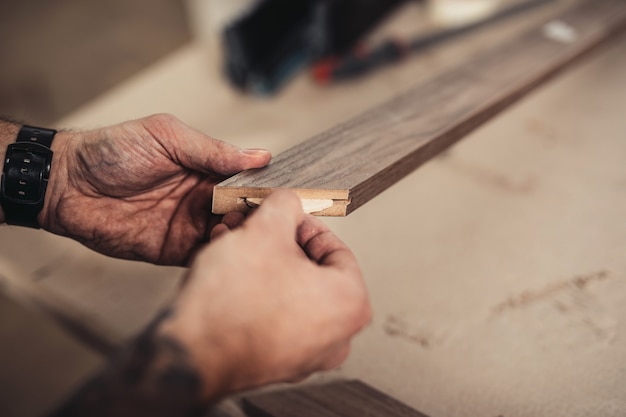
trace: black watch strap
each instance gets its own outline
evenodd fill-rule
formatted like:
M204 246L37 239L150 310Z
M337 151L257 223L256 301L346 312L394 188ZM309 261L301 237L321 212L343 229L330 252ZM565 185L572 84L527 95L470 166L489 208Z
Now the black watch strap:
M46 129L24 125L20 130L18 134L16 142L23 142L34 143L42 145L46 147L46 148L50 148L53 140L57 132L56 130Z
M0 202L2 206L7 224L36 228L40 227L37 217L44 205L45 195L50 174L53 153L50 148L56 132L55 130L46 129L29 126L23 126L19 132L16 142L8 146L5 158L0 190Z

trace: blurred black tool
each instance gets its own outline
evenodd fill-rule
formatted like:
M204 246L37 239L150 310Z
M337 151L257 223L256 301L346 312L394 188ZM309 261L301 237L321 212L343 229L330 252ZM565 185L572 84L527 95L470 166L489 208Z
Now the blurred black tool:
M466 25L438 31L410 40L389 40L371 49L359 48L349 54L339 58L333 57L322 60L313 67L313 79L320 84L327 84L338 81L356 78L382 67L402 60L411 53L415 53L470 32L541 5L549 3L556 0L524 0L503 9L488 17Z
M224 37L226 73L231 82L241 90L264 95L273 94L293 75L299 70L312 64L325 56L343 54L349 52L363 35L377 24L392 10L408 0L261 0L243 16L225 29Z

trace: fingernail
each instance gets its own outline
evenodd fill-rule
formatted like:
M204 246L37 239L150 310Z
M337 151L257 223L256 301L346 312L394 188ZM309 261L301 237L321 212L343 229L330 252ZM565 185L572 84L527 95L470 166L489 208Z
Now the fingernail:
M269 153L269 151L264 149L254 148L252 149L245 149L241 150L241 153L254 156L260 155L264 155Z

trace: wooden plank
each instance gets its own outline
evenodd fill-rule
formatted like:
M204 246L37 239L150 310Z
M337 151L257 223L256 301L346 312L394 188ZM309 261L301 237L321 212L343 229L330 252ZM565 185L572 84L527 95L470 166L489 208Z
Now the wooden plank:
M312 386L251 396L243 399L243 408L245 413L251 417L360 417L364 416L375 417L426 417L425 415L375 389L360 381L354 380L350 381L340 381L318 386Z
M518 38L480 56L453 70L443 74L390 101L282 153L266 168L242 173L219 184L214 190L213 213L250 210L246 198L263 198L276 188L291 188L303 199L333 199L334 206L315 214L323 216L345 216L358 208L432 158L553 77L626 27L626 2L622 0L587 0L577 4ZM556 23L556 30L546 31L547 23Z

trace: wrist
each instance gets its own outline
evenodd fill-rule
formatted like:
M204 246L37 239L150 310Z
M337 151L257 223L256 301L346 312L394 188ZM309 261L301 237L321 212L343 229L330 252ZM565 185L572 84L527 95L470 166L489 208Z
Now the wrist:
M228 361L224 354L225 352L223 341L217 341L213 342L205 340L205 335L197 333L187 320L179 320L177 314L169 320L163 323L157 331L159 337L175 340L187 353L190 362L196 370L202 382L201 394L200 395L202 401L215 402L234 391L229 388L231 379L225 370L224 366Z
M67 190L70 178L68 174L70 149L76 134L68 131L59 131L56 135L51 147L53 154L50 175L43 208L38 216L39 223L42 229L58 233L54 226L57 209L61 203Z
M187 351L187 347L181 344L177 339L159 331L171 318L172 313L166 310L134 340L123 348L93 380L84 386L58 410L52 415L59 416L94 414L101 416L195 416L205 415L210 402L201 397L203 382L200 378L197 370Z
M48 229L47 225L53 217L54 208L58 203L66 179L67 165L65 160L67 139L68 133L62 132L58 132L54 137L50 146L53 153L52 160L50 164L50 172L44 196L44 202L43 206L37 215L37 219L41 228ZM0 120L0 161L4 162L7 157L8 147L16 142L19 132L23 125L20 123ZM0 206L0 223L6 223L6 216L4 210Z

